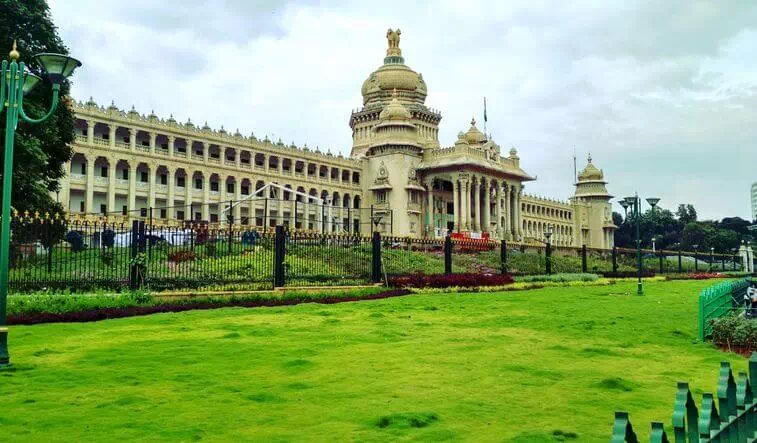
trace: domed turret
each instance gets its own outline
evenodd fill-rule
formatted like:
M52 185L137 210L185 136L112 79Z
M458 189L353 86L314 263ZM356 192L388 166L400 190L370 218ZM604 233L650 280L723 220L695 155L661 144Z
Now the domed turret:
M474 117L471 121L471 126L469 130L465 133L465 137L466 141L470 144L481 144L487 142L487 138L476 126L476 122Z
M587 160L587 165L583 170L579 172L575 195L577 197L598 197L603 199L607 199L611 198L606 188L607 183L604 179L603 171L595 166L592 162L592 158L589 153Z
M394 90L392 99L390 103L384 108L380 114L379 118L382 120L408 120L412 117L410 113L404 106L399 103L397 96L397 92L398 91Z
M383 65L369 75L363 84L361 91L364 105L386 103L392 91L398 90L400 100L409 103L416 103L423 104L427 95L427 88L421 74L417 73L404 64L404 60L399 45L401 32L398 28L396 31L389 29L387 33L388 46Z

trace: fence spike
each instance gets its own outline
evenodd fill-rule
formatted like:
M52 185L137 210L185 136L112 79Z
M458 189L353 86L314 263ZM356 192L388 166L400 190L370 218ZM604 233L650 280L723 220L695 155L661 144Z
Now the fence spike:
M665 432L663 424L659 422L652 422L651 426L650 443L669 443L667 435Z
M721 422L728 422L730 417L734 417L737 413L736 386L731 368L730 363L725 361L721 362L717 393L718 397L718 403Z
M611 443L638 443L637 437L630 422L627 412L617 411L615 413L615 417L612 436Z
M674 436L677 442L683 442L687 440L690 442L695 442L699 439L698 422L698 410L696 404L689 388L688 382L678 382L676 397L672 422L674 429Z
M699 433L700 439L704 439L704 441L709 441L712 431L717 431L720 427L720 420L715 402L712 393L704 393L703 395L702 406L700 411L699 426Z

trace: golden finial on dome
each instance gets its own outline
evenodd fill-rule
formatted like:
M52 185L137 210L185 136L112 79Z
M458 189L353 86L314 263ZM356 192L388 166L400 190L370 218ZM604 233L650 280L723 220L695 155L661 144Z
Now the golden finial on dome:
M12 49L9 54L11 61L15 61L19 59L20 58L20 54L18 50L17 49L17 44L15 39L14 38Z

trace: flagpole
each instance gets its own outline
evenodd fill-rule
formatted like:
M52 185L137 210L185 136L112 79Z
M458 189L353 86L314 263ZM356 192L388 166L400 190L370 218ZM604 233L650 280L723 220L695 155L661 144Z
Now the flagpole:
M488 117L487 119L486 104L486 97L484 97L484 134L487 135L487 123Z

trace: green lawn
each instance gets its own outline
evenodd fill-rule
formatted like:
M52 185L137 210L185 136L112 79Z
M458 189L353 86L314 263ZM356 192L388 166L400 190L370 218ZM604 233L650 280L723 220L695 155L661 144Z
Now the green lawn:
M745 359L719 352L707 344L696 344L697 292L713 281L648 282L646 297L634 296L634 283L582 288L558 288L502 293L417 295L369 302L253 309L235 308L149 316L84 324L61 324L11 328L11 351L16 371L0 373L0 441L212 440L331 441L441 440L546 442L561 439L580 441L609 441L614 410L626 410L645 441L650 420L670 422L677 381L690 381L699 403L702 391L715 391L719 360L730 359L738 370L746 368Z

